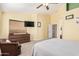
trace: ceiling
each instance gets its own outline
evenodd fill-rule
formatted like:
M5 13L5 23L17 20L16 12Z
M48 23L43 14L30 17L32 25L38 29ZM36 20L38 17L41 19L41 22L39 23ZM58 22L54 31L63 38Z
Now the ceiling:
M24 13L22 12L27 13L34 13L47 14L52 14L55 10L60 4L54 3L49 3L48 5L50 9L48 10L46 10L45 6L43 6L38 9L35 8L41 4L42 3L0 3L0 9L4 12L20 12Z

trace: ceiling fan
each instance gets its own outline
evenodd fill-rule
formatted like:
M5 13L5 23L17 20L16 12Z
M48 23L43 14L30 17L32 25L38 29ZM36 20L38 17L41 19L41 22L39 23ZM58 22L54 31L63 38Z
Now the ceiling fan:
M44 3L42 4L41 4L35 8L38 9L43 6L45 6L48 11L49 9L48 3Z
M49 6L47 5L52 4L59 4L57 3L43 3L41 4L35 8L38 9L43 6L45 6L47 10L49 10Z

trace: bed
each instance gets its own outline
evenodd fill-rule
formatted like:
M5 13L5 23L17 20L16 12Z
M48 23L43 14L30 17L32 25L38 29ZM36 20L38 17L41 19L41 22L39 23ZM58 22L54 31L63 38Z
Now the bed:
M33 50L32 55L35 56L79 56L79 41L77 40L70 40L56 39L48 39L50 40L46 40L41 42L36 43L33 47Z

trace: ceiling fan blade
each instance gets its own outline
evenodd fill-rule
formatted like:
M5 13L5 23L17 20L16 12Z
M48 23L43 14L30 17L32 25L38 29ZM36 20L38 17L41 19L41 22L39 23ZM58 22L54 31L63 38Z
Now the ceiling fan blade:
M49 10L49 8L50 7L46 6L46 9Z
M42 4L40 5L37 7L36 6L37 9L41 7L42 6L44 5Z

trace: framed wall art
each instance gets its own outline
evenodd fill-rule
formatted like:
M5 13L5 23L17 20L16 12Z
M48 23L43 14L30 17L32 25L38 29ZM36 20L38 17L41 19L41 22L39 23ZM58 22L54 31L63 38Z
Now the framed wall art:
M74 15L72 14L68 15L64 18L67 20L75 18L74 17Z
M41 22L37 22L37 27L41 27Z

